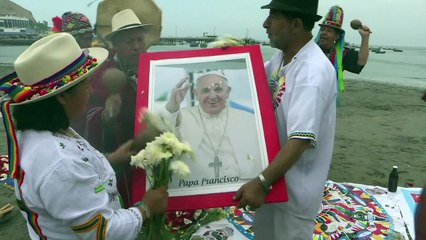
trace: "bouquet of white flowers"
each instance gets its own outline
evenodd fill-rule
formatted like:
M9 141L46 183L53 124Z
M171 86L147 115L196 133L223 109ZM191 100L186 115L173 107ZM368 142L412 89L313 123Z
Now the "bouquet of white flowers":
M151 188L155 189L169 184L174 174L185 176L189 175L190 170L183 160L185 157L189 158L193 158L193 154L192 150L188 144L180 142L170 128L165 119L143 109L142 118L148 125L153 126L163 133L155 138L152 142L147 143L146 147L136 155L131 157L131 165L144 169ZM164 235L167 231L165 227L165 214L153 216L145 230L143 231L144 235L144 239L159 239L159 237Z
M165 132L154 139L154 141L147 143L146 147L136 155L131 157L131 165L144 169L146 173L150 186L154 189L168 184L171 180L172 174L177 174L181 176L185 176L189 175L190 171L189 167L182 160L185 155L192 157L192 150L188 144L180 142L172 132Z

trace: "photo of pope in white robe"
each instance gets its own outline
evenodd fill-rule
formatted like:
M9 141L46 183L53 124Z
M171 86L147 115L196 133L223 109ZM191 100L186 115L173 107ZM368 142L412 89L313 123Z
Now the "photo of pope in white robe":
M180 107L181 103L189 91L192 85L189 81L189 77L183 78L173 89L170 97L165 107L168 116L178 138L190 144L195 154L195 159L186 161L192 173L186 178L173 177L172 182L169 186L170 189L176 189L186 188L192 189L236 184L240 185L248 180L255 178L267 163L267 159L262 159L260 144L260 137L254 112L246 109L233 107L229 100L231 89L227 78L222 71L207 71L196 76L194 82L193 93L197 103L193 106Z

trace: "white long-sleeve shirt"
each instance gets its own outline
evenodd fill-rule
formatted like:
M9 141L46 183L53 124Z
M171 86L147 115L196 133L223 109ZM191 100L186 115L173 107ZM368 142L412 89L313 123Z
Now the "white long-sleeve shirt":
M135 239L142 225L142 215L137 208L122 209L120 205L119 194L117 190L115 173L106 158L85 140L79 136L71 137L46 131L39 131L28 130L18 133L18 140L20 155L20 166L24 173L21 185L15 180L16 197L25 203L28 211L21 211L27 221L27 225L31 239L41 239L40 235L50 239Z

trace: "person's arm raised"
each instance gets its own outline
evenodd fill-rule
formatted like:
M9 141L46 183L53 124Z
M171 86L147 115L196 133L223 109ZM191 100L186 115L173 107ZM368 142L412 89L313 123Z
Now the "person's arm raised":
M174 113L179 110L180 106L180 105L188 91L191 86L191 85L188 80L190 80L188 76L183 77L172 90L170 98L166 105L166 110L170 113Z
M369 37L371 32L368 26L363 26L358 29L358 31L361 36L361 42L360 49L358 57L358 62L357 60L358 65L363 66L365 66L367 62L369 55Z

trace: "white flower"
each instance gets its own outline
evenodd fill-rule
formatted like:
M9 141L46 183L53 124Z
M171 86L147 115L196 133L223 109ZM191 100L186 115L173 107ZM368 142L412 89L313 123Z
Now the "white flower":
M190 170L187 164L186 165L183 161L177 160L170 162L170 166L169 168L173 173L184 177L189 175L190 174Z
M159 114L155 114L149 111L145 108L142 108L139 112L138 117L138 121L139 123L144 122L156 128L157 130L162 131L172 131L171 123L165 118Z
M141 109L138 118L139 121L143 121L148 123L159 129L166 129L161 135L156 137L153 141L147 143L145 148L136 155L131 157L131 165L145 169L147 178L152 186L156 186L156 182L162 184L166 181L171 181L172 174L180 175L184 177L190 175L190 168L182 161L176 159L182 159L183 155L188 154L192 159L194 158L192 149L188 144L180 142L180 141L172 131L167 128L165 119L160 116L151 113L145 109ZM166 174L162 174L158 175L158 171L165 172L162 170L168 170Z
M194 212L194 216L193 214L195 220L197 220L201 214L202 213L202 209L198 209Z
M179 156L186 153L192 154L192 150L191 148L188 144L180 142L176 135L170 132L166 132L156 138L155 142L157 142L162 145L168 148L170 148L170 151L172 151L173 155L177 155Z
M188 225L192 223L192 221L186 218L184 218L183 221L185 225Z
M147 158L150 159L151 165L156 165L161 161L165 160L172 157L173 156L171 152L168 149L163 147L163 145L161 145L161 143L155 140L156 141L147 144L146 151L148 155Z
M2 173L1 175L0 173L0 180L2 181L7 179L7 174L6 173Z
M145 149L142 149L137 155L133 156L131 156L131 160L130 164L133 166L134 166L145 169L146 163L145 153Z

